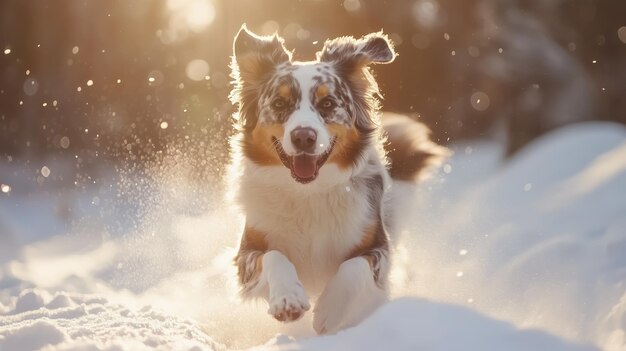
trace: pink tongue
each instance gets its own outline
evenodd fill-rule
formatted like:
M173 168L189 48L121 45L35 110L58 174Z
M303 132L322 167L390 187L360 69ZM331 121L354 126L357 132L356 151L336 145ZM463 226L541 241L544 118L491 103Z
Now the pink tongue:
M303 155L294 156L293 165L293 170L296 175L301 178L310 178L314 176L316 171L318 157L310 155L303 154Z

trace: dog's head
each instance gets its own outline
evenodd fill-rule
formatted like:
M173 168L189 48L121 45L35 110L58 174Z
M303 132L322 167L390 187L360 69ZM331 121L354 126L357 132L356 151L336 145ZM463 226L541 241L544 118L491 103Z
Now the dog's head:
M357 40L349 36L327 41L321 51L317 53L317 60L309 62L295 62L291 60L291 53L284 48L282 39L276 35L269 37L261 37L250 32L244 25L235 38L232 71L235 86L231 95L231 100L239 106L238 123L243 133L242 148L244 156L260 166L283 165L290 170L291 175L295 181L304 184L314 181L325 164L334 164L342 170L347 170L356 165L378 130L377 101L378 87L368 68L370 64L393 62L396 55L388 38L383 33L373 33Z

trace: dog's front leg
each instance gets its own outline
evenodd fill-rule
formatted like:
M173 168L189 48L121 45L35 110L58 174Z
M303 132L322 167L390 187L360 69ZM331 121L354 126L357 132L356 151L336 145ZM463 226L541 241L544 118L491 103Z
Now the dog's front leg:
M334 277L331 279L315 304L313 325L316 332L320 334L335 333L340 330L356 325L369 315L387 300L387 293L386 289L388 266L388 245L385 240L378 245L373 245L367 251L358 253L342 263Z
M264 234L251 228L246 228L235 261L238 267L239 280L242 288L241 292L244 297L262 297L268 300L269 306L268 313L274 316L278 321L294 321L300 318L310 307L307 295L297 275L296 269L286 256L276 250L268 250Z

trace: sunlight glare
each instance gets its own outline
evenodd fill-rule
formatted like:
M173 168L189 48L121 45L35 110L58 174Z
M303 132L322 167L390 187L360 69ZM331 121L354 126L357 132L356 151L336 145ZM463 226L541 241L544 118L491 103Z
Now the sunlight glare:
M206 29L214 20L216 15L215 7L211 0L167 0L167 8L170 15L170 31L171 31L181 34L184 38L186 32L189 31L199 33ZM180 39L178 38L169 38L172 39Z

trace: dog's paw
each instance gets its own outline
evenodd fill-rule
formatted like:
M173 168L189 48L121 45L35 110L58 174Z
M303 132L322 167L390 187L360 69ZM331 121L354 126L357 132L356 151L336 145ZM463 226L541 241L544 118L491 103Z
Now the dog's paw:
M269 308L268 313L272 315L279 321L286 322L298 320L304 313L310 309L310 305L306 293L299 283L290 288L279 289L271 294L269 301Z
M375 285L368 262L361 258L354 258L343 263L335 276L328 284L316 303L314 310L313 327L318 334L332 334L359 323L386 301L386 292Z

